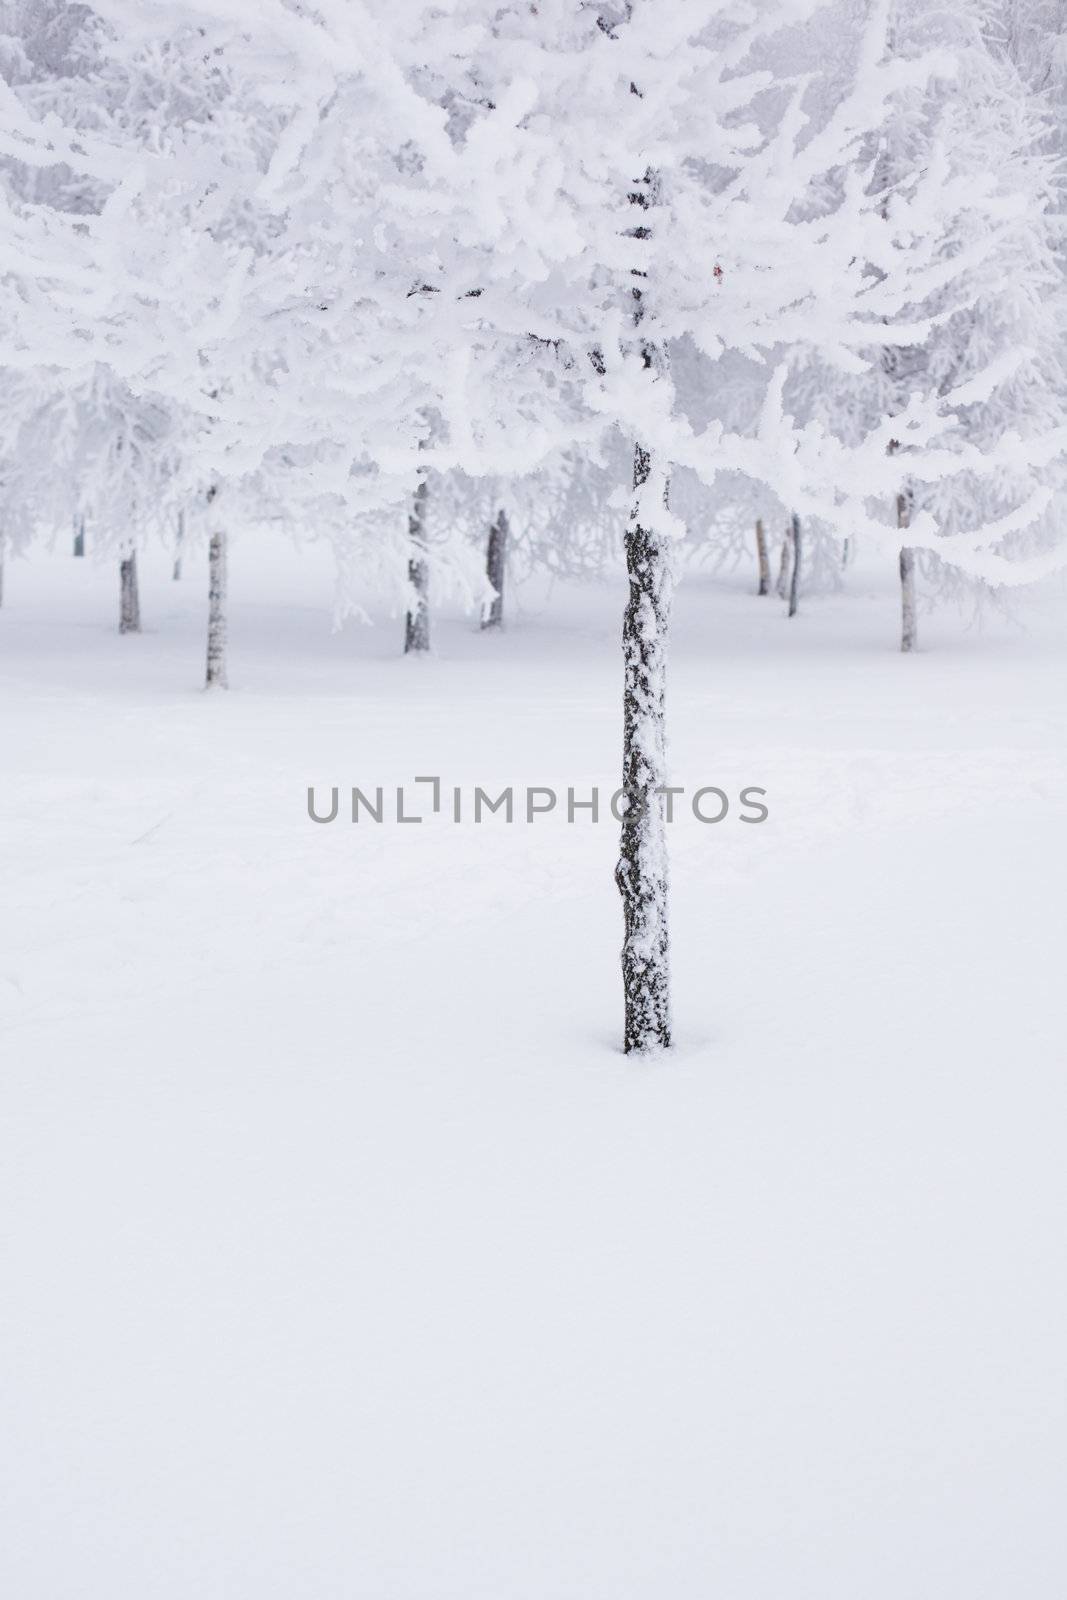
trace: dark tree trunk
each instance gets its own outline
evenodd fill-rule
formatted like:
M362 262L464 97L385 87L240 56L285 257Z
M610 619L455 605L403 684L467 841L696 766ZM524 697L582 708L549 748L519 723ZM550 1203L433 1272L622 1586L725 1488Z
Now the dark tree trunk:
M755 526L758 563L758 596L768 596L770 585L770 570L766 538L762 519L757 519Z
M793 617L797 614L802 551L801 526L799 518L795 513L791 519L792 571L790 583L788 616Z
M483 610L482 629L499 628L503 621L505 573L509 527L505 511L501 509L490 529L488 538L486 571L488 580L495 592Z
M409 581L414 594L414 603L406 613L404 653L424 653L430 649L429 586L429 566L424 553L426 543L425 510L428 487L426 480L422 478L415 492L413 508L409 521L409 534L415 550L409 560L408 573Z
M228 636L226 610L227 586L227 535L222 529L211 533L209 543L209 604L207 638L206 687L228 688L227 661Z
M84 517L78 516L75 520L74 527L73 554L75 558L83 558L85 553L85 528Z
M141 631L136 553L132 553L120 562L120 615L119 630L122 634Z
M642 1053L668 1047L671 1041L669 965L669 875L665 820L659 794L666 784L666 665L672 586L671 546L667 535L656 530L646 488L658 468L649 449L636 442L633 469L634 504L626 531L625 549L630 593L623 620L624 695L622 792L624 804L616 878L625 910L622 967L624 990L624 1051ZM639 333L640 368L645 380L654 382L665 366L665 353L652 339ZM651 167L628 195L629 204L646 214L654 203L659 180ZM646 273L635 267L632 271L633 326L638 331L647 320ZM627 232L635 239L648 239L652 232L643 221ZM661 498L666 501L666 477Z
M791 563L792 539L792 532L791 525L787 523L783 536L780 555L779 568L776 586L776 593L781 600L787 598L789 591Z
M658 792L666 783L665 692L667 643L672 585L671 555L668 540L641 524L636 507L625 534L629 595L623 623L624 697L622 788L625 806L616 876L624 907L624 941L622 953L625 1015L624 1048L627 1053L643 1052L670 1045L669 946L669 880L665 822ZM649 480L651 455L639 445L635 449L634 484L638 489Z

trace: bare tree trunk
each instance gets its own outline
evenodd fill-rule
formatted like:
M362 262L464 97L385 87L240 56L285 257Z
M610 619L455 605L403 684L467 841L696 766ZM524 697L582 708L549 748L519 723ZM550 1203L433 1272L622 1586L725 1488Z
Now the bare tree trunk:
M206 678L205 687L228 688L227 661L228 636L226 611L227 593L227 533L223 530L215 530L209 536L209 601L207 639Z
M902 622L901 649L903 653L911 653L917 646L917 621L914 570L915 566L915 554L912 548L902 545L899 554L899 565L902 605ZM907 529L910 525L912 497L908 489L897 496L897 521L899 529Z
M792 571L790 584L788 616L792 617L796 615L798 607L799 587L802 549L801 528L799 517L794 513L791 519L792 539Z
M487 552L487 577L495 592L493 598L484 606L481 626L484 629L501 627L503 620L505 571L509 528L506 512L501 508L489 532Z
M625 1012L624 1049L628 1054L670 1045L669 944L669 880L665 822L658 792L666 783L665 691L667 642L672 586L671 554L667 540L641 525L636 507L626 532L626 558L630 589L623 625L624 693L623 764L622 788L625 804L616 877L624 908L624 941L622 955ZM650 478L651 454L638 444L635 451L634 484L638 489Z
M178 515L177 530L175 544L175 551L172 574L172 581L179 581L182 576L182 566L184 539L184 512L180 511Z
M620 852L615 875L625 911L622 962L624 993L624 1051L643 1054L671 1044L669 940L669 870L665 818L660 801L666 782L666 666L673 574L670 538L656 530L653 487L663 480L659 500L666 504L666 478L648 447L635 443L633 475L635 498L624 539L629 589L622 634L624 675L622 796L625 807L621 821ZM666 354L654 341L639 333L641 369L647 381L654 381L665 372ZM627 195L629 204L646 214L655 203L659 177L650 167ZM646 272L632 268L632 320L636 331L647 321ZM626 231L635 239L649 239L651 230L644 222Z
M122 634L141 631L136 552L131 552L129 556L120 561L120 615L119 630Z
M787 524L783 535L776 589L776 593L780 599L785 599L789 592L791 564L792 540L792 532L791 525Z
M74 525L73 554L75 558L82 558L85 554L85 526L84 517L80 516L75 518Z
M423 551L426 543L425 510L428 486L424 477L416 488L412 513L409 520L409 532L415 551L409 560L408 575L415 598L413 606L406 613L404 653L428 653L430 646L429 586L429 567Z
M0 608L3 604L4 594L4 574L6 547L6 541L4 537L0 535Z
M770 583L770 570L766 538L762 519L757 519L755 526L759 576L758 595L765 596L769 593Z
M851 559L852 549L852 542L850 537L846 536L843 541L842 554L842 569L847 568Z

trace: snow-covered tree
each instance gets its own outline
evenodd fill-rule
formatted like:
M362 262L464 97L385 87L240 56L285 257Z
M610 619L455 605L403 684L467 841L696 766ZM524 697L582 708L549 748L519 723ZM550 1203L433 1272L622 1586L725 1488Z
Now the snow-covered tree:
M669 1042L667 864L659 791L667 784L664 698L673 546L682 529L667 505L671 472L684 464L711 483L722 471L739 471L768 486L801 522L810 515L847 530L876 478L886 482L886 443L899 433L936 482L964 464L930 449L951 425L949 397L915 401L849 443L814 421L799 426L786 409L784 391L795 352L810 341L827 364L855 375L881 367L874 339L889 322L900 345L921 341L932 325L921 309L964 268L946 243L963 207L962 185L943 169L922 173L886 222L869 180L867 152L894 99L951 67L945 55L928 61L887 51L887 8L877 6L861 37L848 88L822 117L804 108L808 86L770 68L785 62L812 6L723 4L497 8L484 45L484 73L497 73L477 132L493 128L492 159L477 145L484 215L499 215L497 251L511 228L523 227L523 281L507 284L509 316L539 330L584 376L584 405L633 444L634 493L625 546L631 593L624 623L624 787L628 801L617 877L625 907L626 1049L641 1050ZM731 433L715 422L697 433L679 407L671 374L672 347L688 337L710 372L732 350L763 364L762 397L755 429ZM1001 200L988 185L969 205L994 234ZM495 309L490 291L478 308L488 320Z
M1041 255L1020 221L1048 181L996 97L1007 92L950 29L921 26L908 44L888 4L808 0L538 0L369 0L359 7L262 0L172 0L164 33L138 0L97 0L89 29L98 62L46 116L31 82L8 97L0 117L0 150L17 170L69 168L91 184L80 211L9 183L10 269L0 294L0 354L16 372L49 371L62 392L101 366L126 390L178 420L188 481L210 496L212 549L222 557L221 508L257 503L336 531L343 572L385 581L406 611L409 645L428 644L429 591L440 580L465 585L473 602L492 600L482 541L501 513L519 530L516 500L551 485L562 496L596 483L594 528L627 497L623 549L630 589L623 625L623 823L617 875L624 911L624 1048L640 1052L670 1043L668 869L661 794L666 786L666 661L675 548L687 532L669 491L683 471L712 490L744 481L794 530L790 606L795 611L809 531L900 540L883 510L907 489L908 544L983 579L1038 569L1048 552L1014 563L1011 549L1047 508L1028 482L1062 450L1065 432L1043 396L1019 430L1018 355L1007 356L1003 296L983 302L982 275ZM481 483L478 544L434 510L435 486ZM742 415L713 400L698 417L674 371L685 355L697 390L712 397L736 367L749 387ZM953 77L987 86L993 109L968 132L943 86ZM921 120L922 160L881 163L898 117ZM843 23L849 49L821 74L816 43ZM836 384L864 398L845 417L812 399ZM1045 305L1036 267L1016 328ZM950 159L944 131L950 118L975 155ZM222 560L212 578L213 638L221 641ZM602 496L597 474L626 460Z
M880 358L852 377L829 365L815 340L796 351L789 401L851 451L884 430L889 471L883 496L857 511L857 525L899 527L903 650L909 653L917 643L915 572L919 553L931 582L943 592L986 590L1029 580L1056 561L1054 502L1067 421L1062 353L1062 275L1056 260L1055 163L1047 148L1047 120L1004 50L994 6L975 0L932 10L914 0L898 0L889 10L887 48L895 60L940 59L943 69L897 90L869 143L867 189L896 238L892 248L915 261L910 297L886 312ZM939 420L917 443L886 420L911 414ZM892 267L874 256L873 307Z
M9 76L0 135L10 248L0 313L7 380L0 398L0 423L17 468L4 483L8 516L29 531L93 527L94 552L120 555L120 631L140 630L135 554L147 535L174 526L189 498L200 498L208 486L199 458L199 438L208 425L197 396L153 382L153 369L175 349L189 362L190 328L219 295L217 222L202 217L195 228L181 208L175 166L204 152L220 104L221 80L208 62L192 70L176 52L158 48L128 62L112 55L109 30L88 6L9 6L9 45L18 70Z

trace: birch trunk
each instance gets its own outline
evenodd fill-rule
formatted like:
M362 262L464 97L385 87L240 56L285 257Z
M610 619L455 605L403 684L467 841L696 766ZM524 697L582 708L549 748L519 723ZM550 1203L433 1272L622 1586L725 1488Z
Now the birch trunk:
M415 549L409 561L408 576L415 597L414 604L406 613L404 653L428 653L430 646L429 590L429 567L424 552L426 542L425 509L428 487L426 480L422 478L415 492L413 508L409 521L409 534Z
M225 531L217 530L211 533L209 541L209 573L206 675L205 688L219 687L228 688L227 661L228 634L226 613L227 591L227 536Z
M505 572L509 527L506 513L501 509L489 532L486 571L488 580L496 593L483 609L482 629L502 627L503 617Z
M141 631L136 553L132 551L129 556L120 561L120 613L119 630L121 634Z
M184 538L184 513L179 511L175 544L175 553L172 574L172 581L180 581L182 574L182 565Z
M802 551L801 528L799 517L795 514L791 518L792 546L792 571L790 583L788 616L792 617L796 615L798 607L799 587Z
M915 554L912 548L902 545L899 554L899 569L901 586L902 618L901 651L910 654L917 646L917 621L914 573L915 563ZM897 516L898 528L907 529L910 524L911 496L908 490L897 496Z
M626 558L630 589L623 622L624 699L622 788L625 804L616 877L624 908L623 978L624 986L624 1049L628 1054L670 1045L669 950L669 881L665 823L657 790L666 784L665 689L667 644L672 582L670 547L667 540L641 524L636 508L626 532ZM634 485L638 489L650 478L651 454L638 445L635 450Z
M758 596L765 596L769 593L770 583L770 570L766 538L762 519L757 519L755 526L759 576L758 591Z
M779 599L785 599L789 593L790 579L792 538L791 526L787 524L782 541L776 591Z

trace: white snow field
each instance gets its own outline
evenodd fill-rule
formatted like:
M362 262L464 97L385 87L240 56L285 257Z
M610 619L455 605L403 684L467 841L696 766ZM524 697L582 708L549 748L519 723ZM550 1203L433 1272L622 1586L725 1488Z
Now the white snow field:
M769 821L702 826L684 811L672 827L676 1048L656 1061L623 1057L614 823L535 822L311 823L305 787L393 785L436 772L446 785L615 787L620 745L619 584L530 591L499 638L457 614L435 618L435 659L401 660L399 619L331 633L328 559L245 540L233 551L231 692L203 694L204 558L172 584L162 554L144 559L141 637L117 636L117 573L61 553L10 563L0 629L2 757L3 1385L0 1590L10 1600L1061 1600L1067 1589L1065 1370L1064 606L969 631L952 612L921 616L921 653L900 657L892 574L865 567L790 623L779 601L755 599L749 572L679 586L669 694L675 782L768 790Z

